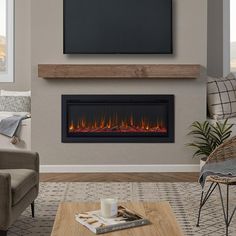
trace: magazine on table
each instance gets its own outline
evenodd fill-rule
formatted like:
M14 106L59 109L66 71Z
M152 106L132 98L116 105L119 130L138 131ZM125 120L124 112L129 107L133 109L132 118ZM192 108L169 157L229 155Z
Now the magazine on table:
M144 218L140 215L135 212L128 209L122 206L118 206L118 212L117 217L111 218L105 218L101 216L101 211L99 210L81 213L76 214L75 217L76 221L80 223L89 229L94 233L97 234L101 234L113 231L130 228L145 225L150 224L149 220Z

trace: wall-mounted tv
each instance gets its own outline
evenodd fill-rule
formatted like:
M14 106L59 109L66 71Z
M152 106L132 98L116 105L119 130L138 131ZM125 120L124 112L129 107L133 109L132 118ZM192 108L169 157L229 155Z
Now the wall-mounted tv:
M123 54L172 54L172 0L64 0L64 54L110 54L114 53Z

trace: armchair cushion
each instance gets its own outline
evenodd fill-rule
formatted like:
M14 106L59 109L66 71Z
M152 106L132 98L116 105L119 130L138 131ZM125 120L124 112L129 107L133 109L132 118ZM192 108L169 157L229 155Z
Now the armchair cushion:
M0 169L31 169L37 171L35 172L39 172L39 157L38 153L31 152L27 151L11 150L2 150L1 148L0 153Z
M11 177L11 183L12 201L12 206L16 205L32 188L38 184L38 174L36 171L28 169L3 169L5 170L0 170L0 173L9 173Z

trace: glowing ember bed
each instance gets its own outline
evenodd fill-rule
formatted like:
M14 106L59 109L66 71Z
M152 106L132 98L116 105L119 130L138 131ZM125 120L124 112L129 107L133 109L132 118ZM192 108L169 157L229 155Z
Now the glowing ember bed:
M62 95L62 142L174 142L174 95Z

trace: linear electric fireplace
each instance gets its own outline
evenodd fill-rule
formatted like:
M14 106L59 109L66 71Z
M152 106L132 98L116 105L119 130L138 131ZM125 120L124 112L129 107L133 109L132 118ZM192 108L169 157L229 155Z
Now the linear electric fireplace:
M155 142L163 142L168 143L174 142L174 95L62 95L62 142L68 143L81 142L138 142L142 143Z

